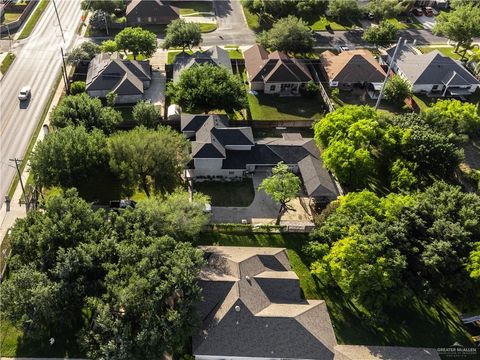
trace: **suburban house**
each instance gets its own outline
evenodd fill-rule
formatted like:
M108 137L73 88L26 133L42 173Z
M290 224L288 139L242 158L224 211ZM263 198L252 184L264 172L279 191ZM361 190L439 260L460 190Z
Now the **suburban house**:
M155 25L167 25L172 21L179 18L179 10L178 8L160 0L131 0L128 4L126 10L126 18L128 26Z
M269 54L261 45L255 45L244 52L245 63L250 89L256 91L262 91L267 94L282 94L286 95L293 94L298 94L303 87L305 87L306 83L313 80L312 76L306 65L302 61L298 59L288 57L285 53L278 51Z
M230 58L228 52L218 46L214 46L204 51L197 51L190 55L185 52L182 52L176 56L173 65L173 79L174 83L178 81L181 73L185 70L195 66L206 64L210 64L214 66L222 66L232 72L232 67Z
M322 66L322 71L331 88L338 88L342 90L350 90L356 87L366 88L372 98L377 98L386 74L382 67L374 57L370 51L366 50L354 50L344 51L337 55L328 50L319 55Z
M117 51L111 55L107 53L103 53L96 55L89 64L86 81L86 92L92 97L105 98L109 92L114 92L117 94L116 103L135 103L143 98L145 88L149 88L152 80L151 69L149 61L139 61L122 59Z
M419 94L425 94L436 97L456 97L467 96L473 94L480 84L478 80L463 66L461 62L444 55L437 50L424 54L419 53L415 48L407 44L402 44L397 53L395 62L392 67L393 71L411 83L413 92ZM392 60L396 46L387 50L385 61L388 65Z
M204 115L182 115L181 127L185 135L192 139L192 160L188 175L196 181L211 180L236 180L241 179L256 171L269 171L280 162L287 164L292 172L299 174L303 181L305 193L318 203L327 203L337 198L341 192L332 176L324 166L317 146L314 139L304 138L300 134L292 133L285 133L282 138L267 138L255 141L250 127L228 127L228 123L224 117L213 115L208 116ZM196 129L195 136L191 133Z
M204 253L207 264L200 273L199 284L203 291L203 300L198 306L198 312L202 322L201 330L192 340L192 352L196 360L271 359L349 360L441 360L434 349L370 346L337 345L334 331L326 304L324 300L307 300L302 297L299 278L291 268L286 249L282 248L205 246L200 248Z

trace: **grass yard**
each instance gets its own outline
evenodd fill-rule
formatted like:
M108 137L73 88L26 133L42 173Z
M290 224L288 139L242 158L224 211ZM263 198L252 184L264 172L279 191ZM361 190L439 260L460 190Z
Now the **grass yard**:
M138 54L136 60L140 61L148 59L143 55L139 54L139 56ZM128 54L127 57L128 60L134 60L134 58L133 54Z
M213 3L210 1L182 1L177 3L176 1L175 6L179 7L180 11L180 15L189 16L202 16L206 13L213 14Z
M450 46L446 47L425 46L423 47L418 47L418 48L423 54L429 53L435 50L441 51L440 52L444 55L450 57L457 60L461 59L461 55L454 52L455 48Z
M354 28L358 25L353 22L346 20L348 21L342 22L337 22L332 19L325 16L322 16L317 20L313 22L309 23L310 28L315 31L326 31L327 29L327 25L330 25L331 29L331 30L335 31L336 30L340 31L345 30L350 30Z
M182 52L182 50L169 50L167 56L167 64L173 64L174 61L176 56ZM191 55L193 52L190 50L185 50L186 53Z
M255 95L247 93L251 116L253 120L301 120L320 119L324 116L325 109L323 101L320 96L312 98L298 97L282 97L275 95L269 95L261 93Z
M252 13L245 7L242 5L243 10L247 23L248 26L251 30L256 31L260 30L259 17L258 15Z
M9 52L5 57L2 62L0 66L0 72L1 74L5 74L10 66L13 62L16 56L15 55L15 54Z
M3 24L7 24L18 20L22 14L23 13L14 13L6 12L4 15Z
M244 59L243 52L238 48L233 48L235 49L229 48L225 48L227 51L231 60L237 60Z
M255 194L252 181L251 179L246 179L241 181L221 182L214 181L196 182L194 186L195 191L203 193L211 197L211 206L226 206L245 207L251 204L254 198Z
M217 28L217 24L215 23L200 23L199 25L202 33L209 33L215 31Z
M397 30L416 29L423 29L423 25L417 20L413 17L408 18L412 21L408 23L404 21L402 21L396 18L390 18L385 20L389 22L389 23L393 24L397 29Z
M41 0L37 5L34 10L33 12L29 17L26 24L23 29L19 37L19 39L23 39L29 36L33 30L36 24L40 18L47 6L49 2L49 0Z
M206 232L201 234L199 241L201 245L216 244L230 246L258 246L283 247L287 248L290 261L293 269L299 277L303 294L308 299L322 299L326 301L337 339L338 343L349 344L385 345L431 347L442 347L449 346L457 341L467 347L471 344L467 334L459 323L458 316L459 310L450 301L443 299L437 304L433 306L420 301L415 298L410 299L407 305L400 308L391 308L386 310L388 317L385 324L381 326L373 324L367 320L366 312L344 296L340 289L324 285L309 272L309 265L301 249L308 240L308 236L301 234L256 233L230 233Z

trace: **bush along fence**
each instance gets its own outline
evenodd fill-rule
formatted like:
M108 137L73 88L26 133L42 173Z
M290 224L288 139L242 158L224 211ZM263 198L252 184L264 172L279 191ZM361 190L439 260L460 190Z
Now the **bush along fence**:
M208 232L236 233L238 234L261 233L286 233L293 232L308 233L313 229L313 225L281 225L259 224L258 225L252 224L224 223L219 224L209 224L204 227L203 231Z

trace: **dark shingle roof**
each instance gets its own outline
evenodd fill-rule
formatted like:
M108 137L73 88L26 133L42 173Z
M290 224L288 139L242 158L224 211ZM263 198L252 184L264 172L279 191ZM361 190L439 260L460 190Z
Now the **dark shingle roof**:
M181 131L196 132L204 125L207 120L211 118L221 126L228 126L229 120L227 115L223 115L211 114L213 115L205 114L199 115L182 113L181 118Z
M318 198L323 198L334 199L338 197L339 193L332 177L328 171L323 165L323 162L321 158L316 158L310 155L298 162L299 168L308 196Z
M255 45L244 52L245 64L249 77L249 81L254 82L262 81L265 82L307 82L312 79L311 75L305 65L298 59L288 57L285 53L276 51L270 54L262 47L259 45Z
M193 338L193 354L233 357L327 359L332 360L336 343L333 329L325 302L321 300L304 300L299 297L300 291L297 276L291 269L285 249L275 248L230 247L202 247L207 254L209 265L201 273L201 283L222 281L219 286L204 287L203 295L207 304L211 305L210 309L203 308L203 314L207 314L203 319L202 332ZM235 283L230 287L225 285L225 279L222 274ZM226 293L224 300L218 299ZM267 267L271 263L275 269ZM278 301L272 303L272 297Z
M141 17L142 18L153 16L175 19L179 17L179 9L176 7L168 5L163 3L159 0L132 0L128 5L126 9L126 16L133 18Z
M250 151L230 150L226 150L226 157L223 163L222 168L227 169L245 169L247 164L267 165L271 165L273 166L279 163L282 159L266 145L256 144Z
M217 144L213 143L207 143L194 141L192 144L192 158L225 158L225 149Z

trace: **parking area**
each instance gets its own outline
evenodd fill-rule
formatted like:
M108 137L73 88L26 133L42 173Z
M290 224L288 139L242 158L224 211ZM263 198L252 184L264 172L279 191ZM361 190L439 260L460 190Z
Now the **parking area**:
M419 21L423 26L425 29L430 30L431 30L436 23L435 17L433 16L429 17L424 15L420 16L415 16L415 19Z

